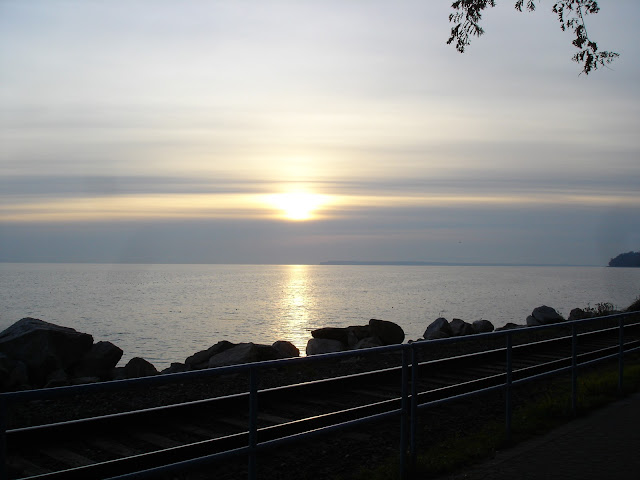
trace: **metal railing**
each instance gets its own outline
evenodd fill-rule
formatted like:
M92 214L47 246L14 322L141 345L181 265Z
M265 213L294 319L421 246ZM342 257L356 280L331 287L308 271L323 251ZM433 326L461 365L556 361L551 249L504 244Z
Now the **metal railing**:
M588 365L618 359L618 392L623 393L624 356L630 353L640 351L640 347L624 348L625 328L640 325L640 312L628 312L620 314L525 328L504 330L470 336L450 338L296 358L268 361L133 379L45 389L0 393L0 478L7 479L6 460L7 407L11 404L35 400L48 400L75 395L103 392L128 390L137 387L175 383L190 380L242 372L248 373L249 379L248 391L249 399L248 444L242 447L110 478L114 480L155 478L159 475L189 470L228 458L245 455L248 459L248 479L254 480L258 477L257 453L271 448L394 417L400 417L400 468L401 478L405 478L415 463L417 452L417 436L418 414L420 410L496 391L504 391L505 403L505 426L507 438L510 439L513 404L511 392L514 387L546 377L571 372L571 404L575 414L577 407L577 385L578 371ZM401 403L399 408L266 441L260 442L258 436L258 383L260 371L284 365L288 366L367 355L377 355L392 352L401 353ZM434 400L419 403L418 380L420 363L418 354L422 348L457 343L472 340L501 338L505 338L505 379L502 383ZM570 328L571 335L563 338L571 339L571 364L515 380L513 366L514 337L522 334L559 328ZM578 361L578 337L613 329L608 328L578 333L578 328L594 322L610 321L617 320L618 339L617 352L582 362ZM461 357L449 357L441 360L433 360L424 363L435 363ZM517 346L534 345L541 342L532 342ZM628 323L624 321L633 317L635 321Z

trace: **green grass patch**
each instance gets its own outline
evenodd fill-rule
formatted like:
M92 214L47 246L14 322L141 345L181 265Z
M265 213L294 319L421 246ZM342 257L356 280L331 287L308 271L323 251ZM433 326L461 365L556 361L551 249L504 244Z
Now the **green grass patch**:
M418 454L414 478L424 479L433 478L456 471L490 458L498 451L508 447L505 428L504 416L497 416L496 420L490 421L463 434L454 434ZM534 399L523 403L513 411L511 445L545 433L575 418L572 408L570 383L565 377L555 379L540 389ZM577 415L582 415L618 399L618 374L617 365L582 373L578 379ZM351 478L357 480L390 480L399 478L399 457L389 459L375 468L365 468ZM627 359L623 379L624 394L640 391L640 356L633 359Z
M498 449L505 445L506 437L504 423L496 421L486 424L473 432L463 435L457 435L434 446L422 454L418 455L416 469L416 473L424 477L440 475L473 464L491 456Z

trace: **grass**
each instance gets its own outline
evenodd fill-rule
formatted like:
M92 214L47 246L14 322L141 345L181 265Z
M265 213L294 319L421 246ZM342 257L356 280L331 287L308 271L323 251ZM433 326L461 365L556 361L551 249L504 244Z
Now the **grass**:
M415 478L425 479L432 478L459 470L492 457L499 450L547 432L556 427L572 420L574 416L571 406L571 388L565 377L554 380L542 387L535 399L526 401L513 411L512 420L512 435L511 442L507 443L504 418L489 421L471 431L453 434L437 443L418 455L416 465ZM619 399L617 363L615 366L601 367L589 372L582 373L578 380L577 414L581 415ZM376 468L363 470L353 477L358 480L387 480L399 478L398 465L398 458L393 458ZM640 356L626 359L623 383L625 394L640 391Z

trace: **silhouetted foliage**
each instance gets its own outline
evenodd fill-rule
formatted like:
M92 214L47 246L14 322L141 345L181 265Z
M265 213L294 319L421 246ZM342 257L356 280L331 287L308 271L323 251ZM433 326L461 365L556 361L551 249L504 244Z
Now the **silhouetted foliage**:
M604 302L600 303L597 303L595 307L591 307L589 304L583 311L587 314L587 318L603 316L610 315L617 313L617 311L615 307L612 303L608 302Z
M580 51L573 56L572 60L582 65L582 72L588 75L591 71L607 65L614 61L620 54L607 51L598 51L598 45L588 37L584 17L589 14L596 14L599 10L596 0L566 0L556 2L551 10L557 15L562 31L571 30L575 33L575 38L571 43ZM452 8L456 11L449 15L449 21L455 24L451 29L451 35L446 44L455 43L455 47L459 52L464 53L466 47L470 45L471 36L480 37L484 32L479 23L482 17L482 12L488 7L495 7L495 0L457 0L452 3ZM536 8L535 0L516 0L515 7L520 13L525 9L533 12Z
M630 312L633 312L640 311L640 295L626 310Z
M608 265L611 267L640 267L640 252L635 252L631 251L629 252L620 254L614 258L610 260Z

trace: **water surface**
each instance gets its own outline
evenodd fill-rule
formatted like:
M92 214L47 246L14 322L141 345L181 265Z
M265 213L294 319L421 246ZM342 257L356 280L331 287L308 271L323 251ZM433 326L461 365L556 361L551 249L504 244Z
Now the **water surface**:
M627 307L640 293L640 269L617 269L602 267L371 266L353 265L323 266L232 265L31 264L0 264L0 330L21 318L29 316L71 327L93 335L96 341L109 340L124 349L123 363L134 356L141 356L163 368L219 341L271 343L280 339L292 341L303 353L312 328L366 324L370 318L380 318L400 323L410 340L421 337L428 324L440 316L470 321L485 318L500 326L508 322L523 323L534 307L547 304L567 316L572 308L611 302L621 308Z

